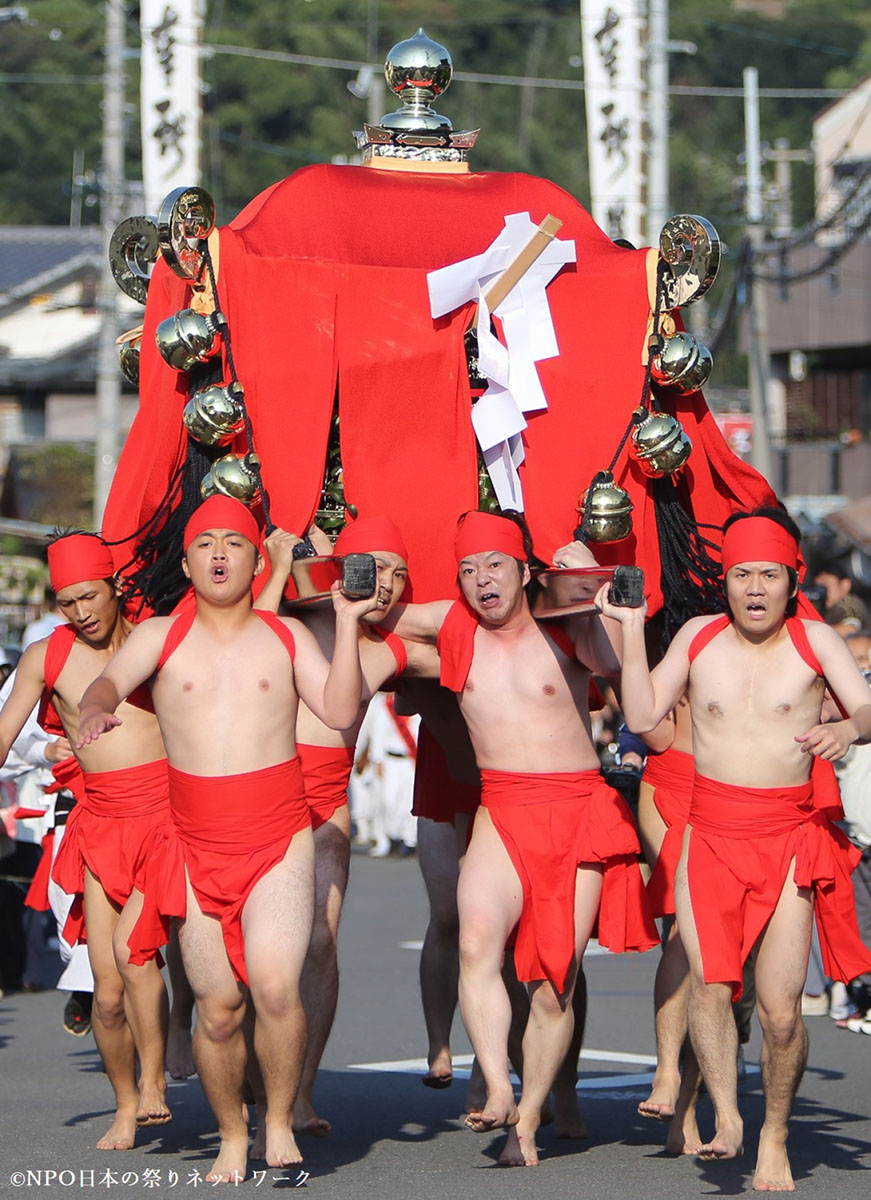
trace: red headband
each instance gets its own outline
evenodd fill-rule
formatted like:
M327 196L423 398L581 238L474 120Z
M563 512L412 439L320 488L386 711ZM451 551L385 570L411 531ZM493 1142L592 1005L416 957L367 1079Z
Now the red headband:
M206 531L221 529L231 530L245 537L259 550L261 539L261 530L253 514L242 502L221 494L212 496L196 509L186 524L183 537L183 544L185 552L194 539Z
M375 550L384 551L398 555L408 565L408 552L402 534L394 522L386 517L370 516L359 518L347 524L339 536L334 546L336 554L341 556L351 553L370 553Z
M115 575L115 567L112 553L99 536L88 534L71 534L49 545L47 551L51 587L57 593L67 587L89 581L108 579Z
M495 550L525 562L527 557L520 528L510 520L494 514L474 511L466 514L460 521L454 543L454 547L457 563L474 554Z
M765 517L751 517L734 522L725 533L722 548L722 567L724 575L737 564L755 562L770 562L782 564L790 568L797 569L799 559L797 543L790 533L775 521Z

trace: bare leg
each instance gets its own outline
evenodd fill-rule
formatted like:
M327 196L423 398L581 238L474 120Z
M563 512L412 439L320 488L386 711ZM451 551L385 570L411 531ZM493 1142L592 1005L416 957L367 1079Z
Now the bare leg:
M331 1130L330 1122L317 1115L313 1102L313 1089L317 1072L333 1023L338 1000L339 978L337 951L338 928L348 880L350 855L350 819L348 807L344 805L326 822L313 832L315 863L314 919L311 937L300 982L300 991L305 1014L308 1038L299 1090L293 1105L293 1127L296 1132L319 1137L326 1136Z
M684 1049L684 1059L680 1087L673 1117L669 1125L666 1143L666 1152L675 1155L695 1155L699 1153L702 1143L697 1124L696 1110L701 1078L697 1060L689 1037L686 1038Z
M421 1078L424 1085L433 1088L446 1088L453 1080L450 1044L451 1027L458 1000L459 959L458 954L459 921L457 907L458 864L455 832L453 824L418 818L418 856L429 903L429 920L420 959L420 988L428 1041L428 1072Z
M314 842L310 830L304 829L294 836L283 859L256 883L241 914L246 966L255 1013L254 1048L261 1069L266 1096L266 1159L268 1166L283 1167L303 1161L292 1130L293 1107L302 1072L306 1046L306 1020L298 986L312 931L314 899Z
M583 1042L587 1012L587 985L582 963L578 969L572 1000L574 1023L572 1035L568 1050L554 1080L552 1091L554 1104L555 1133L557 1138L583 1140L589 1136L578 1101L577 1090L579 1057Z
M124 985L113 955L112 942L119 911L108 898L94 875L85 867L84 906L88 935L88 952L94 978L94 997L92 1011L92 1028L105 1070L115 1094L116 1110L112 1124L107 1132L97 1143L98 1150L124 1150L133 1148L140 1099L135 1073L135 1052L133 1036L125 1015Z
M171 1002L167 1040L166 1067L173 1079L183 1079L196 1074L191 1041L194 1001L193 993L184 971L178 940L177 921L172 921L170 938L166 951L166 957L171 986Z
M134 889L119 917L114 931L113 948L116 966L123 980L125 1015L132 1034L140 1066L138 1087L140 1098L136 1116L139 1125L163 1124L172 1118L165 1100L166 1086L164 1065L168 1017L168 1003L165 985L155 959L140 965L130 965L127 940L142 910L143 894Z
M565 992L559 995L548 981L536 981L529 985L530 1013L523 1045L524 1074L521 1099L518 1105L518 1122L509 1132L508 1140L499 1160L501 1164L511 1166L535 1166L539 1163L535 1140L542 1107L569 1049L574 1025L572 998L577 972L598 910L602 885L602 868L586 864L578 869L575 890L575 959L570 969Z
M680 1055L688 1030L689 966L675 921L670 930L657 970L654 989L657 1063L650 1096L637 1106L641 1116L669 1122L673 1118L681 1084Z
M220 923L216 918L202 913L195 894L188 880L185 920L179 925L179 942L186 975L191 985L197 1006L198 1017L193 1037L193 1055L202 1085L217 1122L220 1141L219 1154L205 1178L209 1182L242 1182L247 1168L248 1130L242 1114L242 1092L246 1058L246 1049L242 1026L245 1011L246 993L234 975L225 949Z
M801 1017L801 997L806 973L811 934L813 907L811 893L794 885L794 862L790 868L777 908L759 941L756 958L757 1009L763 1034L761 1061L765 1103L765 1120L761 1130L753 1188L762 1191L793 1191L795 1187L786 1150L787 1126L796 1092L806 1064L808 1048L807 1032Z
M522 887L509 856L486 810L482 808L477 814L472 839L461 870L458 888L458 906L460 922L460 961L459 994L464 1022L485 1080L487 1096L483 1109L469 1112L465 1124L478 1133L515 1123L518 1115L507 1065L508 1038L511 1021L511 1006L501 974L503 951L509 935L519 917L522 906Z
M743 1154L743 1124L737 1107L737 1033L731 1009L731 987L727 984L705 982L700 948L690 899L686 867L688 842L691 832L688 828L685 836L683 853L676 873L675 890L676 914L690 971L689 1032L698 1063L706 1082L715 1109L715 1134L712 1140L699 1146L699 1156L706 1159L735 1158Z

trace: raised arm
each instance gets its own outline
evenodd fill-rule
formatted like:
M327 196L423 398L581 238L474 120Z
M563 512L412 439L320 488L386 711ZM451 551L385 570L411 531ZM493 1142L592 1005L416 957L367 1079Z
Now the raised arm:
M80 722L77 749L95 741L98 737L123 723L114 713L119 704L137 687L152 677L156 670L169 626L175 618L151 618L134 629L100 675L87 688L80 702Z
M805 628L831 691L848 714L847 718L817 724L796 739L807 753L830 760L841 759L852 743L865 744L871 741L871 690L861 673L849 648L840 636L830 627L821 622L805 621Z
M689 647L695 622L691 622L680 630L673 640L665 656L651 674L648 664L644 633L647 607L633 608L612 605L608 599L609 585L605 584L596 596L596 605L604 615L619 621L622 628L623 656L621 675L621 693L624 717L627 727L637 734L650 733L670 713L686 690L689 676Z
M359 653L359 620L368 613L377 610L377 595L353 602L342 594L338 580L332 588L333 603L336 619L336 632L332 663L327 663L313 635L300 621L291 621L297 648L295 674L298 694L307 706L323 723L336 730L344 730L353 727L359 717L363 688L363 679Z
M566 626L574 640L576 657L594 673L616 681L620 677L622 653L622 632L619 623L601 615L583 614L566 619ZM555 567L595 567L599 565L589 547L581 542L573 541L555 551L553 561Z
M264 546L270 565L270 575L255 601L254 607L263 610L268 610L278 613L283 599L285 586L292 572L294 547L302 542L301 538L280 528L275 528L265 539ZM326 534L315 525L311 525L307 533L319 555L332 555L332 546Z
M406 641L435 645L442 624L453 602L446 600L419 604L397 604L381 623L383 627L396 633Z

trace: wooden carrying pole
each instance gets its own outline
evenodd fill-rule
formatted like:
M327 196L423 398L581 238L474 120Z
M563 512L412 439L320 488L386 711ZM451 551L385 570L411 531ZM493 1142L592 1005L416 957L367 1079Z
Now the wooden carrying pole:
M507 296L543 252L562 227L563 221L549 213L540 224L535 234L504 271L494 282L484 297L488 310L492 313Z

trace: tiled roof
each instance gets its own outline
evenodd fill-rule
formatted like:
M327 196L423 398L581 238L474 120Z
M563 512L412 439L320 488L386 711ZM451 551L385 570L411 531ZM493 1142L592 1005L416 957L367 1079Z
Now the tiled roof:
M85 228L0 226L0 307L26 299L36 293L52 290L80 274L87 267L101 267L103 234L99 227Z

